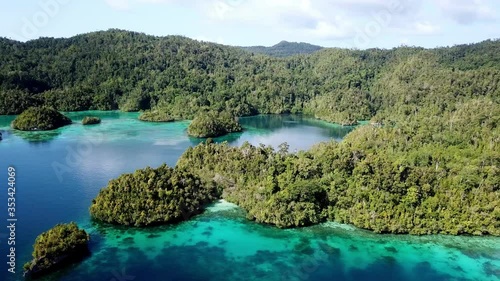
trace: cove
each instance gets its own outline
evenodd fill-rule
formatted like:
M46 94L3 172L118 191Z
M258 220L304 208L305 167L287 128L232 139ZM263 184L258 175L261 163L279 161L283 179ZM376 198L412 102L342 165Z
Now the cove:
M422 237L379 235L350 227L330 223L301 229L283 230L247 221L241 209L224 201L215 204L205 213L179 225L142 229L114 227L91 221L87 212L91 201L108 180L146 166L156 167L164 162L172 166L187 147L198 144L200 140L187 137L187 121L162 124L137 121L137 113L105 112L66 113L76 124L50 132L25 133L12 131L8 127L14 117L0 116L0 125L4 138L0 143L1 171L6 171L9 164L17 168L17 210L18 222L16 250L18 263L16 276L2 271L0 280L22 280L21 265L30 258L31 246L36 236L59 222L75 221L92 235L91 248L92 256L81 263L46 277L40 280L498 280L500 240L492 237L459 237L437 236ZM333 139L340 140L352 129L298 116L255 116L240 119L245 131L216 139L236 146L248 141L255 145L262 143L275 146L287 141L291 150L307 149L316 143ZM103 120L102 124L85 127L78 122L86 115L96 115ZM7 203L6 192L1 192L0 200ZM66 167L58 173L53 167ZM6 216L4 211L1 215L5 222ZM2 241L2 254L6 244Z

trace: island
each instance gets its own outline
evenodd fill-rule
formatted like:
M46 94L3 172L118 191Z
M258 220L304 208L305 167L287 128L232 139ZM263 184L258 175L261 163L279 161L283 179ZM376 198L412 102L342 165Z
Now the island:
M121 30L109 30L63 39L44 38L27 43L2 39L2 54L9 67L1 72L0 114L18 114L30 106L42 105L64 111L103 110L162 110L173 116L193 120L187 131L193 137L215 137L242 130L235 118L252 114L302 114L343 125L353 125L359 120L370 120L384 126L359 126L339 143L323 143L307 151L289 153L285 146L279 149L246 146L236 148L206 143L186 151L175 170L200 179L200 186L215 185L221 189L223 198L246 209L249 219L282 227L296 227L328 221L350 224L379 233L442 234L500 235L499 212L499 164L500 68L500 40L488 40L478 43L431 49L403 46L391 49L354 50L330 48L308 55L279 58L252 54L238 48L202 42L179 36L160 37ZM190 198L199 198L189 190L166 192L165 185L175 191L178 183L170 183L152 171L138 180L129 175L105 189L92 207L96 219L122 224L144 225L174 221L180 218L179 212L169 215L160 213L177 209ZM162 196L170 197L168 208L153 212ZM47 118L35 118L34 125L24 126L29 130L39 130ZM67 62L75 61L76 56L79 68L68 67ZM95 67L95 58L110 58L99 62L99 67ZM110 45L116 46L112 56L108 56ZM145 201L148 209L138 209ZM198 199L193 206L202 206Z
M65 116L54 109L49 107L32 107L27 109L18 116L12 123L12 128L23 131L41 131L52 130L68 125L72 123L71 119Z
M492 116L500 116L500 106L487 99L476 99L457 105L455 113L437 117L428 113L420 115L422 125L429 115L433 122L422 130L407 131L397 126L360 126L349 134L339 143L334 141L318 144L307 151L289 152L286 143L276 149L268 146L254 146L247 143L238 148L225 143L220 144L205 142L187 150L179 159L176 168L185 169L197 175L205 181L213 181L223 189L222 198L245 209L249 219L283 228L300 227L328 221L352 225L379 233L423 235L437 234L456 235L500 235L498 219L498 167L494 161L484 163L481 168L471 164L485 155L498 160L498 144L492 142L494 130L485 129L499 121ZM461 120L453 122L453 128L439 134L437 128L442 124L451 124L449 120ZM481 136L475 145L471 144L470 135ZM398 124L419 126L403 119Z
M183 169L172 169L165 164L155 169L148 167L130 174L125 174L116 179L110 181L107 187L101 190L98 195L92 202L90 209L91 216L97 220L113 224L139 227L177 222L189 219L202 211L205 205L219 198L218 191L214 184L209 182L203 183L201 179Z
M82 124L85 125L92 125L99 124L101 123L101 119L98 117L91 116L87 116L82 120Z
M189 136L200 138L207 138L218 137L223 136L229 133L237 132L241 132L243 130L241 126L236 119L230 113L226 112L221 112L219 113L212 111L204 113L198 114L193 120L189 126L187 131Z
M175 118L167 113L167 112L159 110L150 110L142 112L138 118L139 120L147 122L171 122L175 121Z
M37 277L54 271L74 262L79 261L89 255L88 243L90 239L90 235L86 231L79 228L76 223L72 222L67 224L59 224L38 236L35 241L32 261L28 262L24 265L24 277Z
M239 147L233 147L226 142L216 143L210 138L194 147L189 147L179 159L174 170L164 165L157 169L147 168L111 181L99 194L90 207L91 215L98 220L119 225L142 226L176 222L189 219L202 210L204 205L220 198L244 208L249 219L281 228L301 227L326 222L349 224L378 233L424 235L438 234L453 235L487 235L500 236L498 224L498 162L483 159L498 159L498 143L494 142L496 131L488 128L497 128L500 106L487 98L480 98L457 104L454 111L437 116L430 115L433 109L419 108L424 112L413 120L401 116L397 126L360 126L347 135L342 142L333 141L318 144L306 151L290 152L286 142L276 148L263 145L256 146L246 143ZM379 124L388 124L392 120L373 118ZM202 115L207 118L219 118L212 113ZM472 144L470 135L479 136ZM442 124L447 124L445 131L441 132ZM484 166L477 166L468 163L479 163Z

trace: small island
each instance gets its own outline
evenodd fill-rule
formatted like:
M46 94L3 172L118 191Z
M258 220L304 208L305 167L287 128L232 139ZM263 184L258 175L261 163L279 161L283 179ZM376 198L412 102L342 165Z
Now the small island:
M65 224L59 224L47 231L41 234L36 238L32 255L34 259L24 265L24 276L37 277L51 272L71 263L78 261L85 257L89 254L88 245L90 237L85 230L79 229L75 222Z
M61 127L71 124L72 120L60 113L56 110L52 108L46 107L31 107L26 110L18 116L12 123L12 128L23 131L39 131L54 130Z
M98 195L92 202L90 213L93 218L107 223L137 227L177 222L190 219L194 215L200 213L205 205L219 198L215 185L210 183L203 184L200 178L184 170L172 169L165 164L155 169L148 167L130 174L125 174L116 179L110 181L107 187L101 190Z
M91 116L87 116L82 120L82 124L85 125L92 125L99 124L101 123L101 119L98 117Z
M227 112L223 112L219 113L212 111L206 113L202 113L196 116L189 126L187 131L189 136L200 138L205 138L218 137L223 136L229 133L237 132L241 132L242 128L236 119L231 114Z
M141 121L150 122L171 122L175 121L175 118L167 113L167 112L159 110L153 110L155 111L148 110L150 111L145 111L141 113L141 115L137 118Z

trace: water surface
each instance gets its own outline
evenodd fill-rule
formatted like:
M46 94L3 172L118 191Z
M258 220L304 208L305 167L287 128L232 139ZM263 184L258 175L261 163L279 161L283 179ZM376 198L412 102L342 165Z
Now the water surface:
M0 280L22 280L21 274L22 264L30 258L32 244L38 234L61 222L75 221L92 235L91 248L93 255L81 263L42 279L47 280L221 280L481 280L498 280L500 242L498 238L487 237L482 238L434 236L423 237L378 235L343 225L329 223L304 229L281 230L246 220L242 210L226 202L219 202L194 220L177 225L143 229L133 229L109 226L91 221L87 212L91 201L110 179L146 166L173 165L187 147L198 144L200 140L187 137L186 130L189 122L161 123L146 123L137 120L137 113L106 112L67 113L76 123L51 132L16 132L8 128L13 116L0 116L0 129L5 137L0 143L0 181L6 181L7 165L14 165L17 170L17 221L16 235L17 275L8 274L5 261L1 267ZM316 143L333 139L340 140L352 129L298 116L260 116L241 118L245 132L215 139L239 146L246 141L276 146L286 141L292 150L308 149ZM102 124L84 127L78 123L85 115L96 115L102 118ZM4 237L0 236L0 253L4 258L7 246ZM0 202L6 202L6 189L0 193ZM6 203L5 210L0 212L2 220L6 222ZM0 234L6 232L2 226Z

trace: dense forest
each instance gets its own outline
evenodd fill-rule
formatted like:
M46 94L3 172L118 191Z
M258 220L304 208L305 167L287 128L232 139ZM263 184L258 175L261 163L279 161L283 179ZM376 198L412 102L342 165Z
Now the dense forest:
M381 111L407 110L413 106L435 105L442 110L450 109L457 103L476 97L488 97L497 103L500 74L500 44L498 40L448 48L428 49L409 47L402 47L389 50L373 49L366 50L324 49L311 54L280 58L250 53L239 48L197 41L178 36L156 37L117 29L80 35L66 39L43 38L23 43L0 38L0 114L18 114L30 106L46 105L61 111L74 111L91 109L135 111L152 109L167 112L170 116L192 119L197 112L210 110L219 111L225 110L236 116L273 113L306 113L328 121L349 124L357 120L368 120Z
M226 112L219 112L211 111L209 112L201 112L193 119L188 128L187 132L189 136L201 138L216 137L222 136L228 134L228 133L241 132L243 129L237 120L230 113Z
M65 224L58 224L51 229L41 234L37 237L33 246L34 249L32 254L33 260L24 265L25 276L36 277L57 269L67 264L81 259L89 254L88 245L90 238L86 231L79 228L75 222Z
M232 147L227 144L214 144L209 142L187 150L176 165L180 168L185 168L199 175L205 182L214 182L224 189L223 197L247 210L249 219L282 227L293 227L311 225L329 220L353 225L381 233L446 234L500 235L500 107L489 98L481 98L458 104L453 112L436 113L434 109L415 109L410 116L403 115L395 117L396 126L363 126L352 132L340 143L333 142L319 144L310 150L290 154L285 143L276 150L265 146L256 147L246 144L239 148Z
M176 120L175 117L172 116L167 112L163 110L159 109L155 110L149 110L145 111L140 114L138 119L142 121L149 122L172 122Z
M182 169L173 169L165 165L163 165L155 169L149 168L138 170L131 174L125 174L116 179L110 181L107 187L103 188L93 201L89 211L92 217L104 222L115 224L135 226L144 226L176 222L188 219L192 216L202 211L204 206L218 197L218 191L211 182L202 183L200 178Z
M52 108L44 107L31 107L21 113L12 123L12 127L15 129L25 131L31 131L52 130L68 125L72 123L71 119L58 112L58 111Z
M23 43L0 38L0 114L16 114L32 106L48 106L61 111L96 109L106 110L143 111L148 120L192 119L208 112L227 112L228 116L244 116L258 114L302 113L328 121L348 125L361 120L371 120L372 125L360 127L348 135L343 142L320 144L306 152L289 153L285 144L278 148L245 146L238 148L207 143L188 150L179 160L178 170L201 179L206 186L214 184L223 189L223 197L247 209L249 218L281 227L305 226L328 220L351 224L383 233L448 234L500 235L500 40L490 40L475 44L433 49L402 47L386 50L379 49L355 50L328 48L310 54L279 58L245 51L240 48L196 41L179 36L159 37L118 30L79 35L66 39L43 38ZM131 224L137 222L137 209L124 214L123 221ZM106 221L113 213L103 208L101 220ZM140 222L149 224L147 215ZM118 191L126 186L117 184Z
M302 43L282 41L277 44L273 46L269 47L262 46L240 47L244 50L254 53L259 54L263 54L275 57L287 57L302 54L310 54L323 49L323 47L301 42Z

